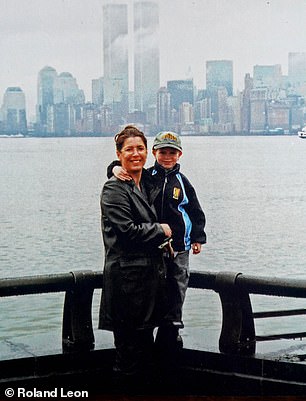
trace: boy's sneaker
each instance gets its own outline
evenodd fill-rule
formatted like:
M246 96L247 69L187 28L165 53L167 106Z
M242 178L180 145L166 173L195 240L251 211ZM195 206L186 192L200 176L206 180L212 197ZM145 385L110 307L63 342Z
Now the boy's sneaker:
M181 335L178 334L176 340L177 349L179 350L183 348L183 340L181 336Z

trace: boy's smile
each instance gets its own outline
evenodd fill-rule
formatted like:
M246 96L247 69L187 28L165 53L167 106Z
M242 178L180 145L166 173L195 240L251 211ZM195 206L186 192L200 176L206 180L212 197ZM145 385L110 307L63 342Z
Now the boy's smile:
M171 147L165 147L153 150L153 154L157 161L159 165L160 165L166 169L170 169L174 167L177 162L182 154L182 152L178 150Z

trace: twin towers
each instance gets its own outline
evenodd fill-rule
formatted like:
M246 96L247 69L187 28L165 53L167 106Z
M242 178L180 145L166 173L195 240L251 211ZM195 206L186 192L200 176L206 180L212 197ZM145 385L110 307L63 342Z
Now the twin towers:
M158 4L152 1L139 1L132 4L107 4L103 6L103 44L104 66L104 104L111 108L114 120L119 120L129 112L136 110L147 113L153 105L156 106L156 98L160 85L159 42L159 11Z

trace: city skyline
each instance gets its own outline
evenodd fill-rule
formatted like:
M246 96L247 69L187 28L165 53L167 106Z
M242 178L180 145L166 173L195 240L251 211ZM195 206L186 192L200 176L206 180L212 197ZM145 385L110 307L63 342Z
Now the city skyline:
M292 1L288 0L267 1L255 0L236 0L231 4L224 0L165 0L159 2L160 14L160 85L165 87L167 80L194 78L195 85L199 88L205 88L205 64L207 60L233 60L234 78L234 91L243 89L243 81L246 73L253 74L253 66L281 64L283 74L287 74L289 52L306 52L306 34L298 29L300 18L306 10L306 2L299 0ZM1 35L0 49L3 59L0 77L0 88L1 104L6 88L12 86L19 86L25 92L28 118L34 115L37 101L37 82L38 72L48 64L59 72L70 72L76 79L80 89L84 90L87 102L91 100L91 81L103 75L102 26L102 8L105 3L122 3L126 1L106 1L92 0L88 3L84 0L64 0L46 1L30 0L26 3L16 0L0 0L2 12L0 17Z

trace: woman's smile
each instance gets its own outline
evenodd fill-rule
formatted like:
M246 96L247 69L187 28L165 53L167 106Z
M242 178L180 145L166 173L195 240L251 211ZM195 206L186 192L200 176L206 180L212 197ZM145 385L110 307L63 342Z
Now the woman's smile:
M135 173L142 170L142 169L145 164L147 157L147 150L141 138L139 137L130 137L125 140L122 150L118 153L118 157L121 162L122 167L129 173Z

